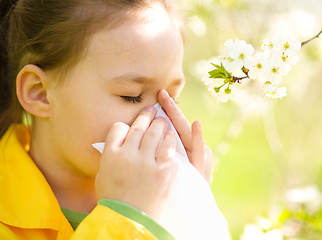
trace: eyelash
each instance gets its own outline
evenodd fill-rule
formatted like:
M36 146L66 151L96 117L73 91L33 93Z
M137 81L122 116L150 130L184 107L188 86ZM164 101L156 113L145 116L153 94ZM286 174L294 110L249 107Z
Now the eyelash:
M143 99L141 95L140 95L136 97L122 96L120 97L123 98L125 101L134 103L138 103L142 102Z
M125 101L135 103L139 103L143 101L143 99L141 95L140 95L136 97L122 96L119 97L123 98ZM179 103L176 98L173 98L174 102L177 104Z

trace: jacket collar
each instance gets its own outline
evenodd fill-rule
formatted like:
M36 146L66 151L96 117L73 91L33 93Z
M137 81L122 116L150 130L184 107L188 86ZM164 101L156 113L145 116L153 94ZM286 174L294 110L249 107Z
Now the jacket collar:
M10 128L2 138L0 142L0 187L2 194L0 201L0 220L5 224L21 228L41 228L57 230L61 227L62 221L66 223L66 219L61 211L59 204L45 178L27 153L29 147L30 137L29 133L25 126L18 125Z

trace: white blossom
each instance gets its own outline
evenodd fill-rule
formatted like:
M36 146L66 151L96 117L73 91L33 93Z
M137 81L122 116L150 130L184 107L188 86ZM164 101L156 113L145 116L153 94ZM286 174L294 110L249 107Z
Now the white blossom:
M288 64L284 64L283 60L280 58L272 58L274 59L269 59L267 62L265 69L262 74L262 77L268 81L273 82L271 83L277 84L282 80L282 76L285 76L291 69L290 65Z
M220 58L225 66L226 62L232 61L232 60L229 55L228 53L229 49L233 46L233 41L234 40L230 39L226 41L223 45L221 49L223 53L219 56L219 60Z
M227 71L232 72L237 69L241 69L244 65L244 61L247 56L251 56L254 52L254 49L252 45L247 43L243 40L236 39L234 43L232 44L231 45L232 41L230 40L226 41L223 48L224 49L224 53L219 57L223 60L223 64Z
M267 81L262 87L262 89L265 95L266 94L270 94L275 91L276 91L276 86Z
M278 34L272 35L264 39L261 48L264 52L257 52L253 57L254 51L254 47L242 40L236 39L235 42L231 39L227 40L222 47L223 54L219 56L221 62L218 67L219 70L214 72L213 77L225 78L223 79L213 79L208 72L217 68L210 64L207 68L207 73L205 73L202 79L211 95L212 95L217 102L225 102L230 99L234 99L236 94L235 82L242 83L247 78L254 80L258 78L262 84L262 89L264 93L264 97L269 100L276 101L287 95L287 91L286 87L277 88L277 86L281 81L283 76L287 75L293 65L298 64L299 58L293 54L301 49L301 43L297 41L292 41L287 38L283 38Z
M287 95L286 91L287 93L287 88L285 87L281 87L277 89L275 89L277 90L273 93L271 98L275 101L278 99L280 99L286 96Z
M262 87L264 93L264 97L268 100L272 101L276 101L287 95L286 91L287 91L286 87L281 87L277 89L276 90L276 86L273 84L264 84Z
M298 63L299 59L299 57L298 56L294 56L288 55L285 53L283 53L281 57L284 63L284 64L288 64L290 69L291 67L291 65L296 65Z
M214 81L214 87L207 87L207 89L210 94L216 102L227 102L229 99L234 100L237 89L235 86L229 85L229 88L227 83L225 86L224 80L220 80L222 81Z
M208 87L207 89L210 94L211 97L213 97L213 100L217 102L220 100L218 100L219 96L219 92L215 91L215 89L211 87Z
M224 44L222 47L222 51L224 52L228 52L228 49L234 44L232 39L228 39Z
M231 75L235 77L241 78L246 76L244 72L240 69L235 69L232 73Z
M224 85L224 80L222 79L209 79L212 80L211 84L207 86L207 89L210 94L216 102L220 102L221 97L222 93L221 90L221 86Z
M266 68L268 61L267 57L261 52L258 52L252 57L249 56L245 58L245 67L249 70L248 74L251 79L256 79Z
M282 50L284 54L288 56L292 56L301 49L301 42L297 41L292 41L289 39L287 39L283 41L282 46Z
M221 102L227 102L229 99L234 100L237 89L235 86L229 85L228 87L228 83L227 85L222 87L221 89L220 87L219 99L217 99Z
M281 35L277 34L275 35L271 35L263 40L263 44L261 45L261 49L265 51L263 52L268 56L272 55L273 54L280 54L282 51L282 39Z
M214 80L216 79L210 78L210 76L209 72L215 69L216 69L216 67L210 63L209 63L206 68L206 72L204 74L202 78L202 80L206 86L211 87L213 88L214 86Z
M213 97L213 100L217 102L219 102L220 92L221 91L216 91L215 88L209 87L207 89L210 94L211 97Z

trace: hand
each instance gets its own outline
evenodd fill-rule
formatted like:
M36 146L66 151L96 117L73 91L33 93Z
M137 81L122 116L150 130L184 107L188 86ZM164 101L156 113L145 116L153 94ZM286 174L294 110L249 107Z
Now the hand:
M131 127L123 123L116 123L112 126L107 135L104 150L101 157L99 170L96 177L96 190L98 199L110 199L120 201L130 205L144 212L156 220L162 210L162 205L168 194L177 171L177 166L173 160L174 153L176 146L176 140L173 132L167 132L160 147L158 148L165 126L165 119L158 117L153 120L157 110L153 107L148 107L141 112L134 122Z
M185 148L190 162L207 181L210 185L211 180L212 170L212 163L213 157L212 152L208 146L206 145L202 136L201 125L200 121L196 121L191 125L185 117L181 110L177 107L173 100L168 94L165 90L161 90L158 95L158 101L169 117L177 131L180 137Z

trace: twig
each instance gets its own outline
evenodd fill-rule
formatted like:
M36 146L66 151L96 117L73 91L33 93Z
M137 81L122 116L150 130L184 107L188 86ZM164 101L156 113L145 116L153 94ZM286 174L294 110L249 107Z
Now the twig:
M232 76L232 83L238 82L237 83L241 84L241 81L246 78L250 78L248 76L240 77L238 77Z
M310 39L301 43L301 47L302 47L306 44L314 39L319 37L321 35L322 31L322 29L317 35Z
M250 78L248 74L249 70L244 67L241 69L245 74L247 76L242 77L238 77L232 76L232 83L238 82L237 83L241 84L242 80L246 78L247 78L251 79Z

